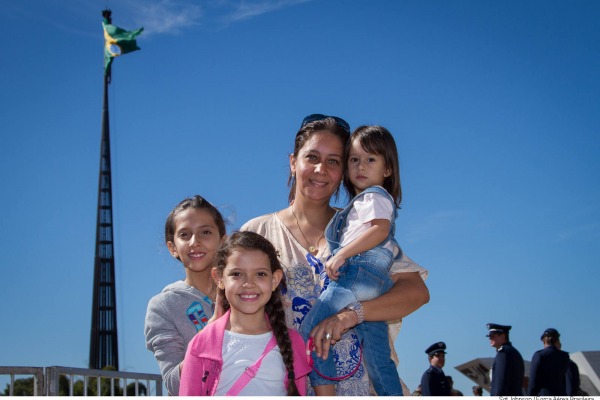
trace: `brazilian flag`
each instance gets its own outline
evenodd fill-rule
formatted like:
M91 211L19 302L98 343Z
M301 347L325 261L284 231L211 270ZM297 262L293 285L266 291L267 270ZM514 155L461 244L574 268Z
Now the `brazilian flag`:
M105 43L104 59L105 75L109 75L113 58L140 49L137 45L136 38L143 30L143 27L132 31L127 31L111 24L105 19L102 24L103 24Z

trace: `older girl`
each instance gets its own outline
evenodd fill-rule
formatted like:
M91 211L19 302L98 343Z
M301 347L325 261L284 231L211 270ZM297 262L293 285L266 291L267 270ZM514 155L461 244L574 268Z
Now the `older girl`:
M145 332L147 348L152 351L159 365L165 385L170 395L177 395L179 391L180 373L181 366L188 343L196 334L204 328L213 314L214 288L211 277L212 261L218 247L226 232L224 219L218 209L201 196L197 195L180 202L170 213L165 224L165 242L172 256L184 265L185 279L169 284L158 294L149 301L145 323Z

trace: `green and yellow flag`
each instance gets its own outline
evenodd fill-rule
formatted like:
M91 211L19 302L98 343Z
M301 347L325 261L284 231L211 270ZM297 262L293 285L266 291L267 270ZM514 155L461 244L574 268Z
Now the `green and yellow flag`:
M109 75L113 58L140 49L137 45L136 38L143 30L143 27L132 31L127 31L111 24L105 19L102 24L103 24L105 43L105 55L104 59L105 75Z

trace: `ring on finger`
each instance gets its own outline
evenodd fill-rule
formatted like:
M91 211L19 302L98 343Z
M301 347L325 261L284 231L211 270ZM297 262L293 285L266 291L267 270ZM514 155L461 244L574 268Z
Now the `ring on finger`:
M332 338L332 334L328 332L329 333L326 333L324 337L326 341L327 340L330 340Z

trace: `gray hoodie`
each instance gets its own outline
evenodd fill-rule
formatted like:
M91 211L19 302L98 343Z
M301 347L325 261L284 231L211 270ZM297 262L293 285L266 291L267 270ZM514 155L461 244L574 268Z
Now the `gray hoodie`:
M212 303L208 297L195 288L182 281L178 281L165 287L162 292L155 296L149 301L146 316L144 329L147 348L152 351L158 362L165 385L170 395L178 395L180 378L179 369L179 364L183 361L188 344L195 334L203 328L211 317L213 313Z

